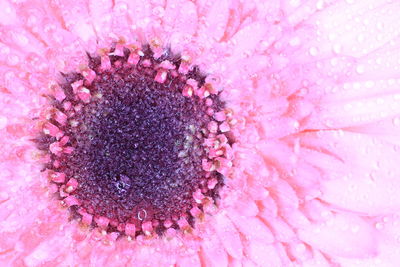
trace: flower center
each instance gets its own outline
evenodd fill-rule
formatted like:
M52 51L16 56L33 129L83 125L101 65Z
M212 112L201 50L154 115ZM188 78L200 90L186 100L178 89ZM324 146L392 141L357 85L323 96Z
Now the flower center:
M54 99L43 123L43 134L37 139L38 147L49 155L46 168L52 183L57 186L57 193L74 217L91 226L135 236L139 234L162 233L169 228L181 229L194 227L195 218L201 215L205 199L217 201L219 189L224 185L224 173L231 166L230 143L226 135L230 128L230 114L220 96L197 67L192 67L180 57L173 54L168 50L156 57L148 45L138 48L117 45L102 55L89 56L88 67L78 72L64 74L64 81L60 83L60 90L55 90Z

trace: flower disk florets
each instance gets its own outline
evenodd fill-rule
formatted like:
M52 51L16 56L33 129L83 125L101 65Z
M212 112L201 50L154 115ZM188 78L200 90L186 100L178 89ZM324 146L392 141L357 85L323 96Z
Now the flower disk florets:
M160 234L169 228L193 228L195 219L201 214L204 200L209 199L215 201L218 197L218 191L223 185L224 175L231 166L231 142L228 135L229 130L234 121L231 114L220 97L220 92L214 89L197 67L192 67L180 57L173 54L168 50L156 57L148 45L141 48L116 45L108 51L89 56L89 65L78 72L64 74L59 90L55 90L51 107L44 116L42 136L37 141L39 148L47 152L48 159L46 170L52 183L57 186L57 193L63 204L69 208L73 215L89 225L134 236L142 233L149 234L153 232Z

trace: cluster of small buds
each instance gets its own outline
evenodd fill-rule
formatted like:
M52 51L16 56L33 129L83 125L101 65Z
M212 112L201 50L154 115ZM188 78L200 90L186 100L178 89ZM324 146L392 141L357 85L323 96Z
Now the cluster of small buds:
M101 73L111 71L113 67L125 67L140 66L146 68L153 68L155 72L154 81L163 84L171 77L184 76L192 67L190 56L182 56L179 67L168 59L158 63L149 59L144 59L145 54L139 45L132 45L116 44L112 50L104 49L99 52L101 65L97 68L91 68L87 65L80 66L75 79L70 84L73 94L69 94L53 83L50 86L53 96L60 104L58 108L53 107L42 114L41 127L43 133L53 139L49 145L48 154L51 167L48 168L47 173L50 181L57 185L59 195L62 199L61 204L66 207L76 207L77 212L81 217L81 224L97 228L108 233L107 229L111 228L126 235L131 239L136 237L139 233L149 236L155 235L155 230L160 224L159 220L146 220L146 211L137 214L135 218L142 222L139 227L136 223L127 222L123 223L111 220L103 216L99 216L82 206L80 200L73 194L79 187L78 181L72 177L66 177L65 173L56 171L60 166L60 162L64 156L74 152L74 148L70 143L70 137L64 133L63 128L68 127L77 127L80 123L73 118L76 113L95 98L103 97L97 92L91 92L89 88L96 80ZM219 182L214 172L227 176L232 165L233 155L231 146L227 134L235 123L233 113L230 109L214 110L213 98L220 93L211 82L205 82L200 86L198 81L192 78L187 78L181 94L186 97L199 97L207 107L206 113L211 119L206 128L201 129L204 150L208 156L202 160L202 169L208 174L204 178L204 184L193 193L194 206L188 212L161 222L165 229L171 229L176 225L185 233L191 232L190 216L201 220L204 216L203 206L213 203L211 197L207 196L207 192L214 189ZM117 60L112 60L112 57L117 57Z

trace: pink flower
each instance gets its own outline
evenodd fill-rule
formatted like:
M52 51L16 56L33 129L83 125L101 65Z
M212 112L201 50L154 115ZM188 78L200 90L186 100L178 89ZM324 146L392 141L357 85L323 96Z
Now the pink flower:
M399 183L400 71L400 4L396 1L373 0L369 1L296 0L278 1L178 1L17 1L0 2L0 104L0 167L0 261L3 266L142 266L325 266L395 266L399 261L400 221L398 215L400 204ZM170 46L173 51L180 52L206 71L223 92L223 97L237 120L231 131L237 139L233 147L234 160L232 172L227 174L219 205L210 208L191 234L181 233L168 237L134 240L120 239L83 228L74 220L69 220L69 213L50 197L49 183L41 172L40 155L30 139L38 132L34 120L49 103L45 96L55 84L58 73L75 70L86 61L86 53L109 47L113 41L122 39L127 43L148 42L161 49Z

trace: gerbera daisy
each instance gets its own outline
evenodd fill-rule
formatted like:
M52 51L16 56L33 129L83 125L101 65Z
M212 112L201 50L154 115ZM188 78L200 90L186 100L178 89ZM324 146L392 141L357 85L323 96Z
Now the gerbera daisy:
M397 215L400 205L398 172L396 165L399 154L400 101L399 4L395 1L241 1L230 0L208 1L17 1L0 2L0 52L1 56L0 119L1 166L0 179L0 262L5 266L359 266L395 266L399 261L400 221Z

